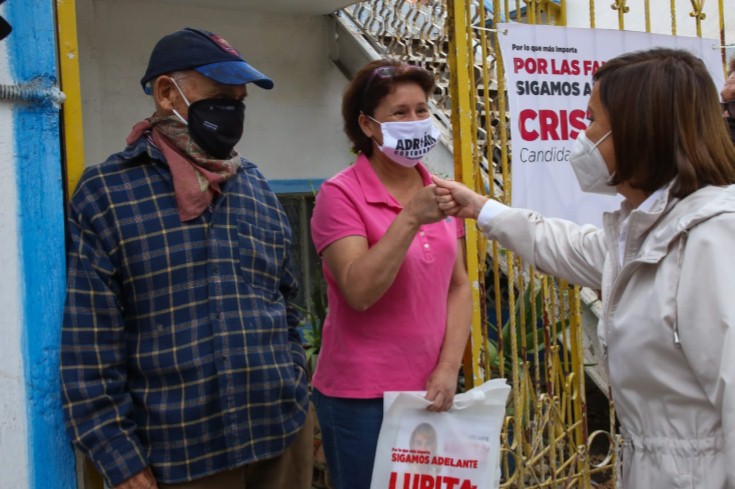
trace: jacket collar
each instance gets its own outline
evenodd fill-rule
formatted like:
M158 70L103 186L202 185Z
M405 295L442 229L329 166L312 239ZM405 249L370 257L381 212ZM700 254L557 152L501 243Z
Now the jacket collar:
M612 242L617 243L620 226L625 218L629 216L628 231L628 244L635 252L636 260L654 263L660 261L668 252L670 244L681 235L686 233L698 224L723 213L735 212L735 185L722 187L716 186L706 186L681 199L672 195L673 181L666 186L664 193L648 212L635 209L631 209L628 203L624 201L619 211L604 214L604 226L606 235L610 237Z

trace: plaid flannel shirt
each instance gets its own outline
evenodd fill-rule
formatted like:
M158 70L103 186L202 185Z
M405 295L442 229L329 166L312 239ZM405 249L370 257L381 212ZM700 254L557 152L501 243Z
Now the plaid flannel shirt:
M170 172L158 149L143 137L123 152L110 157L104 164L86 169L70 204L69 221L68 287L62 335L61 370L64 411L69 437L92 460L111 487L151 465L159 482L173 483L191 480L280 454L304 424L308 405L304 354L296 327L301 317L289 303L298 286L289 266L290 230L287 218L268 184L253 164L243 160L239 172L222 186L222 194L200 218L183 224L179 219Z

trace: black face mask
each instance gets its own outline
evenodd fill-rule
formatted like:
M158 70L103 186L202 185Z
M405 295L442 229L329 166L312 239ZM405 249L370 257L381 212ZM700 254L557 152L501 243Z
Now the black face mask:
M735 143L735 118L730 117L726 117L725 119L728 125L728 127L731 139L734 145Z
M230 99L202 99L190 104L188 111L188 131L196 143L206 152L218 159L225 159L229 157L234 147L241 138L243 133L245 106L241 101Z

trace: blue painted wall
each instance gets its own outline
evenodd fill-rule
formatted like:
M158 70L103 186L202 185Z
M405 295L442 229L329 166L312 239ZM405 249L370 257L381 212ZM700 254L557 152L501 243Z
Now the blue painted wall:
M279 180L270 180L269 183L273 191L277 194L316 194L324 180L325 179L283 179Z
M58 367L58 353L65 287L65 255L63 181L61 155L59 110L52 102L43 100L30 103L18 103L13 107L16 148L16 169L19 200L19 241L24 323L23 330L29 449L29 489L72 488L76 486L73 453L64 430L61 412ZM51 89L56 82L56 53L54 17L54 1L9 0L4 7L7 19L14 30L4 42L8 43L10 69L15 83L37 82L37 89Z

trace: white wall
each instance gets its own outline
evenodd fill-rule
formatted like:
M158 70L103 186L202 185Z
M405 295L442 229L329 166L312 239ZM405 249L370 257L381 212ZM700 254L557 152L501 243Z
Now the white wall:
M152 114L153 102L141 89L139 81L146 68L149 55L156 41L164 35L184 27L196 27L210 30L222 36L241 52L247 61L273 79L276 86L271 92L250 86L247 101L245 135L237 148L240 153L257 164L269 179L301 179L329 177L352 162L353 157L341 128L341 94L347 80L329 58L334 32L333 20L324 16L294 16L245 12L212 8L182 7L130 0L115 2L99 0L77 0L77 10L86 162L87 166L99 163L109 155L124 148L124 140L134 123Z
M16 184L13 118L13 102L0 101L0 151L0 330L2 337L0 344L0 487L15 488L28 487L28 451L27 422L21 340L22 320L19 275L18 216L18 196ZM0 84L14 84L8 67L7 40L0 43ZM4 7L0 7L0 14L4 12Z

